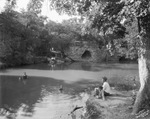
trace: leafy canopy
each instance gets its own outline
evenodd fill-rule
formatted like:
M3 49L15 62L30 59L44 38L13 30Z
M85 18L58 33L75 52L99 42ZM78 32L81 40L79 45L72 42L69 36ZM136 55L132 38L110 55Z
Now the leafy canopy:
M146 33L146 34L150 32L150 1L148 0L70 0L60 0L62 1L56 0L50 0L52 4L52 8L56 9L59 13L64 13L80 15L86 20L85 32L88 33L92 31L92 29L96 29L95 32L103 38L106 45L110 43L112 48L118 46L116 47L120 46L126 42L129 45L128 48L131 52L134 51L130 49L133 49L138 47L136 46L140 46L137 40L136 41L136 36L140 36L141 34ZM131 27L135 29L128 29ZM137 42L132 42L135 41Z

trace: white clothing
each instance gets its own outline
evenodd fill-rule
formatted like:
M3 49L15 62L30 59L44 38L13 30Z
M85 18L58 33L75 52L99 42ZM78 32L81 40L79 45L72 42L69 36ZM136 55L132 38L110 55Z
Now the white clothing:
M55 60L55 57L52 57L51 60Z
M104 91L111 94L111 90L110 86L108 82L104 82L102 86Z

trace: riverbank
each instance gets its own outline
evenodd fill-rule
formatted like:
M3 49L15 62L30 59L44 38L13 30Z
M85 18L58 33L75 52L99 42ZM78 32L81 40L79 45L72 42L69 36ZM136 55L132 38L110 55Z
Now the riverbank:
M88 119L100 119L98 118L103 119L133 119L134 116L131 114L132 110L131 105L132 107L132 99L130 95L128 93L128 97L112 97L114 96L110 97L106 97L108 98L104 101L102 99L98 99L94 97L90 97L87 102L86 104L87 106L87 114L85 118Z
M125 97L119 96L113 96L107 97L107 99L105 101L101 99L97 99L97 98L92 96L87 100L86 105L86 111L84 119L149 119L150 117L150 115L149 110L145 110L136 115L134 115L132 114L133 100L132 95L132 91L121 91L120 93L127 95Z

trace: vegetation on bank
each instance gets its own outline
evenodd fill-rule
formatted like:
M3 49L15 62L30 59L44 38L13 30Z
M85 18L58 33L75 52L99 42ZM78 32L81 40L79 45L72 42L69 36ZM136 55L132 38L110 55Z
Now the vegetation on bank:
M98 38L97 38L92 35L82 35L81 31L83 26L83 22L79 22L77 18L73 18L68 20L65 20L61 23L56 23L52 21L48 21L46 17L40 15L34 11L24 11L20 13L9 8L11 6L8 6L8 7L4 12L0 13L0 62L8 66L13 66L30 64L34 64L38 63L42 61L47 62L44 57L49 57L49 58L54 56L54 52L51 52L52 48L56 51L58 51L62 56L62 60L63 60L67 57L69 58L65 53L75 40L76 41L81 41L86 39L87 40L93 39L98 42ZM5 67L4 65L0 67ZM43 57L43 60L40 59ZM72 60L74 59L69 59Z
M29 2L27 11L23 10L20 12L15 11L15 2L11 1L8 1L8 4L5 5L5 9L4 11L0 13L0 61L8 66L15 66L20 65L33 64L38 62L42 62L39 57L44 57L44 62L46 57L53 57L53 53L49 51L51 50L50 49L54 48L54 50L59 51L62 55L63 59L67 57L65 53L75 40L76 41L82 41L84 40L89 41L93 40L97 42L98 43L100 48L104 47L108 44L108 40L103 40L106 39L110 39L111 36L105 36L105 37L98 35L96 31L88 29L87 26L83 17L79 18L72 18L68 20L64 20L62 23L58 23L48 20L48 18L40 14L42 5L42 0L37 2L33 0L33 1ZM121 52L125 52L126 50L126 45L124 42L124 47L122 44L123 49L117 51ZM122 57L126 55L120 53Z
M37 58L39 57L50 57L54 55L50 52L50 48L55 48L54 49L59 51L65 56L64 51L68 48L71 41L80 38L79 29L80 26L76 23L76 19L73 19L69 21L64 21L64 25L50 21L46 21L47 19L46 17L40 16L34 12L33 11L29 11L20 13L13 10L9 8L10 9L7 8L4 12L0 13L0 62L4 63L10 66L23 65L28 64L32 64L36 62L41 58ZM71 30L71 27L73 23L75 27ZM78 31L75 30L78 29Z

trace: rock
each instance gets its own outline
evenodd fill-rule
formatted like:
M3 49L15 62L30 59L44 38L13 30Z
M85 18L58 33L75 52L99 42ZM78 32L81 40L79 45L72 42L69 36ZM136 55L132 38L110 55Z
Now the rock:
M69 50L64 53L71 58L76 61L82 61L97 62L101 62L105 61L116 62L120 59L119 58L116 54L112 56L111 55L106 49L107 48L99 48L99 44L96 43L98 42L90 41L92 42L87 41L89 42L85 41L81 41L77 42L76 44L76 42L71 45Z

